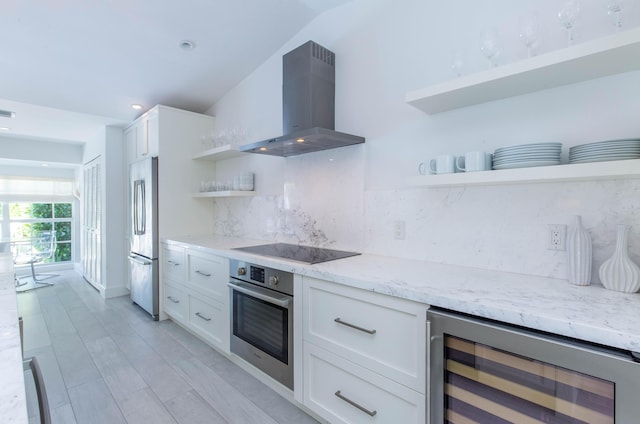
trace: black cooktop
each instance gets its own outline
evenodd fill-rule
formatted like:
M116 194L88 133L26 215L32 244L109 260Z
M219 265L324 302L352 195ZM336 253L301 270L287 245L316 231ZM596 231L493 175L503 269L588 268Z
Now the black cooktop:
M275 257L313 264L354 256L358 255L361 253L305 246L283 243L270 244L244 247L232 249L255 254Z

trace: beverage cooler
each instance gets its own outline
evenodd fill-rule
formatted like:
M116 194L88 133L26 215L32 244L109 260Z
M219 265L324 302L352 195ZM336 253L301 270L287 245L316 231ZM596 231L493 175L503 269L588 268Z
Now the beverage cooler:
M571 423L624 424L640 422L640 365L637 353L617 350L518 327L443 310L431 309L428 313L428 328L430 344L428 354L429 407L428 424L452 423Z

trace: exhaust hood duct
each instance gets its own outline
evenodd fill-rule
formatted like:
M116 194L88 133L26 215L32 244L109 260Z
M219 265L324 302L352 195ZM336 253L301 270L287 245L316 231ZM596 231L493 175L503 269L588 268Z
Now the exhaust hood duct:
M362 137L335 131L335 54L311 40L283 56L283 131L285 135L251 144L240 146L239 151L285 157L363 143L366 140Z

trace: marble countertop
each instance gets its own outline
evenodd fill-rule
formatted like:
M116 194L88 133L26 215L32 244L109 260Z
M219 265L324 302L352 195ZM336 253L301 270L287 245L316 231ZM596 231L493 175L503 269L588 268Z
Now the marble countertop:
M24 377L22 363L22 353L18 320L18 315L13 268L13 261L10 255L6 253L0 253L0 375L2 375L2 384L0 384L0 415L3 423L28 423Z
M628 294L606 290L601 285L575 286L563 280L527 275L366 254L313 265L230 250L237 247L270 243L265 241L212 236L184 237L172 238L163 242L197 249L221 256L243 260L283 270L411 300L491 319L636 352L640 352L640 293Z

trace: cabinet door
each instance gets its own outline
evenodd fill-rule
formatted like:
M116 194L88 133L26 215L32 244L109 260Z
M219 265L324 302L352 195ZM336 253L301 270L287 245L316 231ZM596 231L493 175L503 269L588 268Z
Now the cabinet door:
M163 298L164 312L168 314L173 319L181 323L186 323L187 313L188 308L187 301L187 296L183 289L165 283L163 289Z
M422 393L426 391L426 305L324 281L309 277L303 277L303 334L304 339L346 358L351 361L394 380Z
M404 386L361 367L305 341L304 346L304 405L333 424L378 423L390 423L417 424L425 422L426 400L425 396Z
M124 132L126 147L127 160L129 163L146 157L158 156L159 144L159 123L158 110L155 109L148 112L137 120L128 128Z
M163 243L161 261L161 278L163 282L170 282L176 286L185 287L186 271L185 248L166 244Z
M187 287L203 293L217 301L223 303L228 303L228 290L227 286L229 271L228 259L205 254L189 249L187 251Z
M199 335L223 352L228 353L230 341L229 316L229 310L226 305L205 297L197 293L188 292L189 326Z
M159 148L159 117L158 110L154 109L145 116L144 123L144 141L141 146L141 157L152 156L158 156Z

